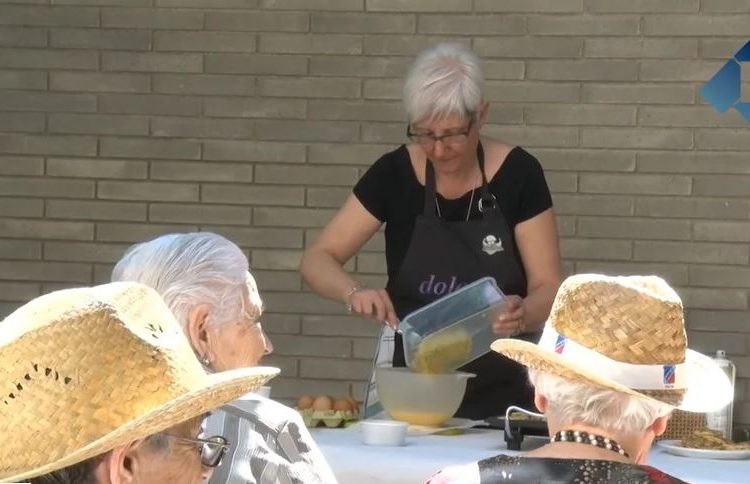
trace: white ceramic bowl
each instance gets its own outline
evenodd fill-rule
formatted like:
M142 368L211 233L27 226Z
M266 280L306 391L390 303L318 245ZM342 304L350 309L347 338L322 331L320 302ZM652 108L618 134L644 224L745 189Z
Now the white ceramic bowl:
M385 420L365 420L360 422L363 443L367 445L386 446L400 446L405 445L405 439L407 434L408 424L404 422Z

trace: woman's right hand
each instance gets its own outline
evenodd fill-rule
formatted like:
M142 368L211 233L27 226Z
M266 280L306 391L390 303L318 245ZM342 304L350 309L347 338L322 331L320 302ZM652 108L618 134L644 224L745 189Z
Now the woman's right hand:
M348 304L351 308L352 312L367 317L372 318L379 322L387 325L395 330L398 324L398 320L393 305L389 296L385 289L378 289L360 288L353 292L348 298Z

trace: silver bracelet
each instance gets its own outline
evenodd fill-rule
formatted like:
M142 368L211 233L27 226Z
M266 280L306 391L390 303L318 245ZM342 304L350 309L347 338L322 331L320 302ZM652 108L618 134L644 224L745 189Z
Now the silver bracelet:
M362 284L356 284L351 287L345 296L345 306L348 313L352 313L353 309L350 299L352 295L361 290L366 288L366 286Z

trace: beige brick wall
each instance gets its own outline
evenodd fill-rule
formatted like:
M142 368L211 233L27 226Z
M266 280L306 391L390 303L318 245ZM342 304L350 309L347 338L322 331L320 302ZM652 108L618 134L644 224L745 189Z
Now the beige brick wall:
M404 119L398 100L402 77L414 53L441 39L468 43L486 60L487 94L493 109L486 132L527 147L545 166L559 216L566 270L661 274L678 287L685 301L692 344L706 353L724 347L739 365L737 421L750 425L750 245L750 138L747 124L733 111L721 116L699 98L698 89L747 39L750 16L745 0L0 0L0 312L4 315L24 301L50 289L106 281L112 264L129 244L170 231L212 230L225 234L246 249L270 309L265 322L278 350L271 360L285 371L273 384L276 397L289 398L303 392L360 393L373 349L374 325L345 316L340 305L325 301L307 291L295 269L303 248L317 235L363 170L383 152L403 141ZM377 238L347 265L374 286L384 284L383 241Z

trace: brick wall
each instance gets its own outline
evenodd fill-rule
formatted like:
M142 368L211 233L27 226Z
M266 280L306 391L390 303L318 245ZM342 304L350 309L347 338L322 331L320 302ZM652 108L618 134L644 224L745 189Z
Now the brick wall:
M691 343L701 351L728 350L739 367L737 421L750 424L750 313L748 309L750 220L750 131L737 113L717 114L699 98L698 89L746 40L750 23L747 2L739 0L59 0L0 0L0 313L6 314L27 299L56 288L106 281L112 264L129 244L169 231L212 230L225 234L246 249L270 310L265 322L278 350L270 362L284 369L273 390L282 399L302 393L360 393L373 350L374 325L344 316L339 305L323 301L305 289L295 269L303 247L315 237L363 170L383 152L403 141L404 119L399 102L400 81L414 53L441 39L467 42L486 60L487 96L493 103L488 133L527 147L545 166L559 216L566 270L661 274L678 287L688 309ZM347 266L372 285L384 284L383 240L375 239Z

